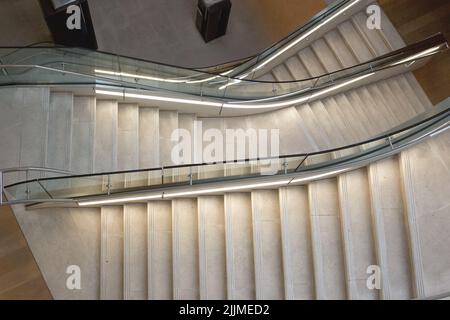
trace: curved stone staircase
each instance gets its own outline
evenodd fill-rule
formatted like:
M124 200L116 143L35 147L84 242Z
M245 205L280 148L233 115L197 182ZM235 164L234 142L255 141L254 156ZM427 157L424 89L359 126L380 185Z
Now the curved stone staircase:
M448 291L450 287L450 256L447 249L450 228L449 207L450 153L449 134L445 133L388 159L348 173L302 186L209 196L94 208L25 210L24 206L14 206L14 211L53 295L57 299L379 299L410 299ZM410 72L310 103L262 114L227 118L203 118L194 114L163 110L155 106L139 105L35 88L1 89L2 110L0 150L10 150L0 155L1 167L35 165L86 173L156 167L171 164L172 134L174 129L183 128L192 132L195 119L202 121L204 129L259 128L280 130L280 152L284 154L315 151L350 144L373 136L408 120L432 105ZM264 79L288 80L315 76L357 64L402 46L403 42L384 16L383 30L368 31L364 26L364 13L358 13L272 70ZM71 291L65 287L66 267L73 264L80 265L82 273L82 290ZM368 266L378 265L382 275L382 290L369 290L366 285Z

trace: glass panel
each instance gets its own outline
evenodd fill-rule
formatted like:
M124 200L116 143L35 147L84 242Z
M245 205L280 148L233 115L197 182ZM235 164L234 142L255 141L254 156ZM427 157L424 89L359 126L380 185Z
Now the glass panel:
M23 200L46 199L51 199L48 195L37 181L31 181L27 182L21 184L6 188L7 192L13 198L9 200L12 200L20 201Z
M188 167L184 168L172 168L174 169L169 168L169 169L165 168L164 171L164 184L181 183L189 183L190 181L190 169L191 168Z
M389 144L389 140L387 138L385 139L381 139L367 143L363 144L361 147L362 150L370 150L374 148L381 147L379 146L387 145Z
M224 166L224 175L228 177L233 176L240 176L249 175L253 173L253 171L255 163L251 162L241 162L237 163L226 163Z
M225 165L221 163L222 164L214 164L198 167L196 174L196 180L204 179L208 179L224 177L225 175Z
M327 162L332 160L332 153L323 153L325 154L321 154L309 155L305 162L305 166L310 166Z
M283 163L282 166L281 171L284 172L287 170L288 173L293 172L299 171L305 166L306 166L307 161L307 157L305 156L300 156L302 157L297 157L287 158L283 159Z
M78 197L90 195L107 194L107 179L103 176L91 176L89 177L73 177L58 179L44 180L40 181L42 185L50 194L54 198L63 198Z
M25 182L5 188L14 200L40 200L53 198L58 199L66 199L84 196L104 195L108 193L108 185L111 193L133 190L139 188L153 187L157 188L171 184L190 184L191 177L195 184L200 180L215 179L219 182L224 177L230 178L251 177L258 175L268 175L298 172L303 170L325 168L347 161L366 160L389 151L391 141L396 147L404 145L416 139L425 137L435 129L448 125L450 98L433 109L404 124L404 129L416 122L416 127L407 129L395 134L391 134L392 140L383 137L371 142L363 142L358 145L335 151L324 151L319 154L304 156L293 156L281 159L259 160L236 163L215 164L178 168L155 169L142 172L133 172L110 174L111 175L78 176L59 178L49 178ZM30 172L27 176L24 170L16 172L7 172L9 183L23 179L30 179L52 175L55 173L43 173L38 170ZM394 130L401 130L400 126ZM15 176L12 181L10 176Z
M285 169L283 165L285 161L285 159L279 159L275 158L275 159L260 160L252 162L251 164L252 168L252 172L254 175L269 176L277 174Z
M243 78L242 74L238 75L238 70L242 71L283 45L314 24L301 29L258 57L253 61L245 63L246 67L241 66L232 72L221 76L173 66L166 65L99 52L76 48L50 48L34 47L14 49L8 48L0 48L1 63L5 65L14 65L0 69L0 84L91 84L101 84L145 90L160 90L227 99L266 99L294 93L297 98L311 93L311 89L326 88L330 85L343 84L354 79L359 75L366 74L390 66L392 62L411 56L440 44L444 50L443 40L437 37L411 46L398 53L330 74L326 74L314 79L300 79L294 82L258 82L252 81L252 75Z
M340 158L348 156L360 154L362 151L362 150L361 146L357 146L355 147L349 148L341 150L336 153L336 158Z
M139 188L148 187L149 185L149 174L150 173L147 171L142 172L126 173L126 184L127 188Z
M158 169L159 170L153 170L149 171L149 178L148 176L150 186L159 186L163 184L163 179L162 170Z

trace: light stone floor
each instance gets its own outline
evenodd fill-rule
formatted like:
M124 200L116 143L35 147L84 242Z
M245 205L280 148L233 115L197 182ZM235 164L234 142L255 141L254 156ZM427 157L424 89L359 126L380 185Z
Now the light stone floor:
M88 0L100 50L149 60L190 67L205 67L253 55L270 46L300 26L326 6L325 0L232 0L233 5L226 35L209 43L205 44L195 25L195 19L197 0ZM47 28L37 0L0 0L0 46L22 46L44 41L50 41L51 37Z

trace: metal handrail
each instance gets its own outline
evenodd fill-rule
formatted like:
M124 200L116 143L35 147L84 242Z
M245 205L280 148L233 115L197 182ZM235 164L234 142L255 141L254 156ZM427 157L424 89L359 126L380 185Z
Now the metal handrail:
M19 172L33 171L38 172L44 172L51 173L64 174L71 175L75 174L74 172L70 171L57 169L44 167L37 167L29 166L27 167L16 167L10 168L0 169L0 172L4 173Z
M371 68L374 68L377 62L390 58L394 60L389 62L395 62L394 59L398 56L436 46L441 46L443 47L442 51L448 49L448 45L447 40L441 32L434 35L417 42L374 58L368 61L359 63L353 66L347 67L331 72L316 76L300 79L278 81L274 81L251 79L242 79L236 76L211 74L206 72L187 69L190 71L195 71L200 74L204 74L208 76L214 76L214 81L217 82L217 78L225 80L238 80L242 83L256 83L283 84L296 83L315 80L317 81L323 78L334 76L337 74L367 65L369 70L376 71ZM63 56L67 54L79 55L84 56L77 52L73 51L75 48L67 47L33 47L30 49L48 49L60 51ZM39 66L46 68L46 64L28 64L18 63L22 61L17 61L13 63L4 62L0 67L14 67L31 68ZM60 61L56 60L49 63L55 64L59 63L62 65L77 65L72 61ZM192 76L169 79L167 80L187 79L191 79L194 77ZM164 64L151 62L145 62L156 66L160 65L164 66ZM183 69L182 67L170 66L175 69ZM92 51L92 53L106 54L98 51ZM53 70L68 71L54 68L48 68ZM127 58L138 62L139 62L139 59ZM93 67L95 66L85 64L86 67ZM78 49L86 51L90 54L90 51L83 49ZM21 59L24 60L29 59L29 57ZM25 50L31 48L22 48ZM43 53L35 54L36 56ZM104 78L109 80L111 78Z
M434 115L425 119L421 119L413 124L409 122L400 129L395 129L386 135L382 135L375 139L368 140L360 143L348 146L345 149L350 149L356 146L363 146L368 143L376 141L382 141L391 138L389 142L372 148L356 154L353 154L332 160L310 165L299 171L301 165L291 172L284 171L285 176L296 176L318 171L325 172L350 165L354 166L359 164L377 160L381 158L395 153L402 149L420 141L425 138L439 133L450 127L450 97L448 99L435 108L439 110ZM161 170L161 174L162 178L160 186L171 189L172 185L164 182L164 176L167 171L173 168L202 167L194 164L187 165L139 170L69 176L71 177L59 177L29 180L6 186L4 189L35 182L41 183L54 180L65 179L73 179L87 177L107 177L110 182L111 176L129 173L149 172L150 171ZM234 176L217 178L214 182L223 183L245 179L249 179L261 176L251 174L243 176ZM51 199L42 200L34 199L18 200L12 203L49 202L77 202L73 199L54 199L49 192ZM339 149L335 149L314 153L315 154L330 154ZM194 185L197 185L208 182L208 179L198 179ZM305 154L305 157L301 162L302 165L307 159L314 154ZM299 155L288 155L283 158L297 158ZM189 185L193 185L192 180L192 176L189 176ZM280 177L280 172L271 177ZM108 186L108 196L112 194ZM133 188L125 188L125 190L133 191ZM120 193L126 191L116 191L114 195ZM405 134L402 136L398 136L400 132ZM147 186L145 190L149 190L150 186ZM192 175L191 168L188 173ZM344 149L342 146L339 150ZM279 160L279 158L271 158ZM222 162L225 164L230 162ZM87 197L87 195L81 197Z
M79 178L88 177L103 176L117 174L127 174L154 171L160 171L185 168L237 163L244 163L271 160L306 157L310 158L314 156L325 154L329 154L357 147L391 137L419 126L436 118L441 118L450 115L450 97L433 108L403 123L403 124L389 130L372 138L343 146L317 151L284 155L280 155L275 157L263 157L228 160L206 163L194 163L178 165L166 166L150 168L109 172L101 172L93 174L82 174L73 176ZM55 177L51 178L47 178L44 180L51 180L64 179L64 177ZM21 182L5 186L7 187L11 187Z

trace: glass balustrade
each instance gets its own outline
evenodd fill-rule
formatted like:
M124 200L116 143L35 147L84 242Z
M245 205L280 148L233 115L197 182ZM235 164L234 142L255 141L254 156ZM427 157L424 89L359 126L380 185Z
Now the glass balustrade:
M206 163L129 171L45 178L38 178L20 182L4 187L10 198L11 203L36 201L40 202L98 196L109 196L127 192L140 191L162 190L173 187L184 186L194 186L212 182L238 181L244 179L271 177L285 177L294 178L312 172L332 172L347 165L364 165L390 155L399 150L447 128L450 124L450 97L437 106L398 127L370 140L347 146L308 154L301 154L287 155L273 158L249 159L230 162Z
M226 74L220 75L202 72L197 70L178 67L78 48L44 47L28 47L14 50L10 48L0 48L0 85L29 85L33 84L48 85L102 85L120 89L136 89L155 92L190 95L197 97L214 99L219 102L258 104L281 99L288 100L298 96L319 94L321 90L326 92L362 79L375 73L391 68L400 67L448 49L445 37L439 34L432 37L362 64L312 78L277 82L243 79Z

